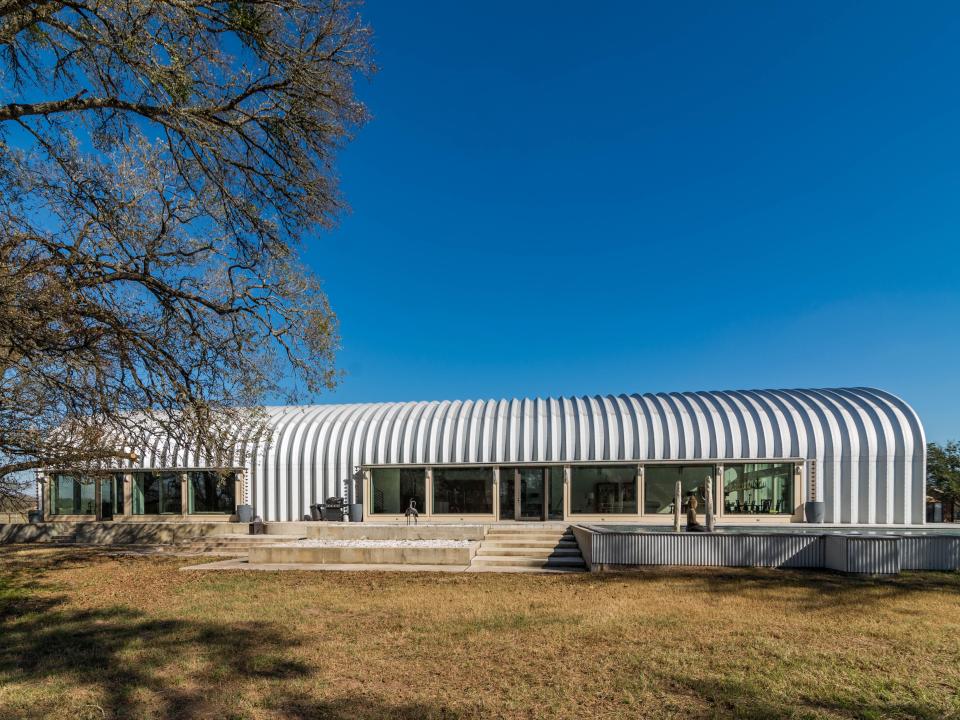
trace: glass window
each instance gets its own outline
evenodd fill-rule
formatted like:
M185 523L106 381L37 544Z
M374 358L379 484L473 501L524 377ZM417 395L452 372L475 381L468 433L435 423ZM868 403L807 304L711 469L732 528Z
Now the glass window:
M622 514L635 514L637 510L637 469L635 465L625 466L571 466L571 513Z
M548 519L563 519L563 499L564 477L564 470L562 466L556 466L549 468L550 487L549 498Z
M52 484L53 498L51 503L54 514L77 515L95 515L95 479L67 474L56 474Z
M133 488L133 514L180 514L182 505L181 498L181 482L179 473L171 472L143 472L134 474Z
M725 464L723 477L724 511L729 514L792 514L794 510L793 503L793 478L794 468L792 463Z
M707 478L713 479L715 470L714 465L664 466L646 465L644 471L644 514L670 514L674 512L675 489L677 480L681 481L683 503L691 492L695 492L698 502L698 514L705 513L706 504L705 497L705 485ZM717 502L715 498L714 503L714 511L716 511Z
M209 470L188 472L189 503L188 508L188 513L207 513L232 514L235 509L235 485L236 477L233 472L227 472Z
M53 495L52 502L53 512L56 514L73 514L74 500L75 495L74 490L75 481L73 477L69 475L61 475L59 474L54 477L54 481L52 485Z
M115 516L124 514L123 488L123 474L118 473L101 478L101 517L108 518Z
M510 467L501 467L499 479L499 512L501 520L511 520L515 519L515 490L516 468Z
M493 467L480 467L478 468L434 468L433 473L433 514L489 514L493 512Z
M404 514L412 501L420 514L426 512L426 470L422 468L374 468L371 473L372 507L372 514Z

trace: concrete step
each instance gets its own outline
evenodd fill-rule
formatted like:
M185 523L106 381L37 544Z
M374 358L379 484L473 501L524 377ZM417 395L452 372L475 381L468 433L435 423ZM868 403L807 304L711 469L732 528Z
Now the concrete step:
M513 547L570 547L572 548L579 547L575 540L508 540L502 540L499 538L489 538L483 541L483 544L489 547L502 547L506 548Z
M560 557L554 558L509 556L505 557L495 556L477 556L473 560L473 566L506 566L529 567L586 567L582 557Z
M582 557L579 549L561 548L489 548L482 545L478 550L476 556L482 556L493 557L497 556L502 557L524 556L529 557Z
M518 526L488 526L488 532L531 533L546 533L561 534L573 532L568 528L554 528L535 526L524 527Z
M534 540L559 542L565 540L574 540L574 536L562 534L542 533L498 533L488 532L484 539L500 541L505 540L523 541Z

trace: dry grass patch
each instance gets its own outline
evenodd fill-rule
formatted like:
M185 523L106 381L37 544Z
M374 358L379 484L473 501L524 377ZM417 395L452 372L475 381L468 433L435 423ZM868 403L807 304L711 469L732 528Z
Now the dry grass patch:
M491 574L179 572L180 560L154 557L122 557L108 551L2 547L0 551L0 713L1 717L126 718L378 718L672 718L933 718L960 717L960 575L912 574L886 579L857 579L822 573L754 570L678 569L614 575L519 575Z

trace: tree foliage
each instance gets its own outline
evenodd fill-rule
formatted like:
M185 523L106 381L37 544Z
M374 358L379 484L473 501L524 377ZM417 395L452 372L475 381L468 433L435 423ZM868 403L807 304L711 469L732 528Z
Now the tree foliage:
M960 441L950 441L943 444L933 443L928 443L927 454L927 473L929 486L933 488L945 499L960 503Z
M354 80L372 71L369 32L350 3L333 0L274 0L270 2L191 2L152 0L41 2L0 0L0 58L4 71L0 133L0 475L30 467L94 464L128 456L157 432L197 443L215 455L258 417L255 408L269 396L300 397L336 384L337 321L317 280L297 259L301 245L334 222L343 208L334 170L335 153L367 117L355 95Z

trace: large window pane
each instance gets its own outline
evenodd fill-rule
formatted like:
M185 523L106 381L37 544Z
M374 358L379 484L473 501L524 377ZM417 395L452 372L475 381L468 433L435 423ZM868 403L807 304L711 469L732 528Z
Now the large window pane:
M101 478L101 514L103 518L109 518L116 515L121 515L124 513L123 500L123 475L118 473L107 476Z
M563 519L563 499L564 473L562 465L549 468L550 485L549 502L548 519Z
M95 479L67 474L56 474L52 485L53 497L52 505L54 514L77 515L86 514L95 515Z
M371 475L372 497L372 514L404 514L412 501L419 513L424 513L426 509L425 497L426 489L426 472L424 468L373 468Z
M73 477L69 475L55 475L52 487L54 497L52 502L53 512L56 514L73 514L74 500L74 490L75 482Z
M493 468L489 467L479 468L435 468L433 472L434 503L432 511L436 514L488 514L493 512Z
M181 498L181 485L179 473L171 472L143 472L134 474L133 491L133 514L180 514L182 505Z
M515 492L516 468L512 467L501 467L499 478L499 512L501 520L511 520L515 519Z
M682 502L686 503L689 492L694 492L698 501L698 514L705 514L706 509L705 492L705 483L708 478L713 478L715 469L712 465L664 466L648 466L644 470L644 491L645 495L644 510L645 514L672 514L674 510L675 488L677 480L681 480L682 492ZM717 503L715 498L714 509L716 511Z
M161 514L178 514L182 512L181 483L180 475L176 473L160 473L161 489Z
M571 513L620 514L635 514L637 510L637 495L636 466L571 466Z
M189 513L207 513L232 514L235 509L235 474L231 472L205 471L196 471L188 473L189 503Z
M132 514L160 514L160 483L153 473L135 473L133 477L132 494Z
M727 514L793 514L793 477L794 469L792 463L745 464L725 465L723 475L724 509Z

